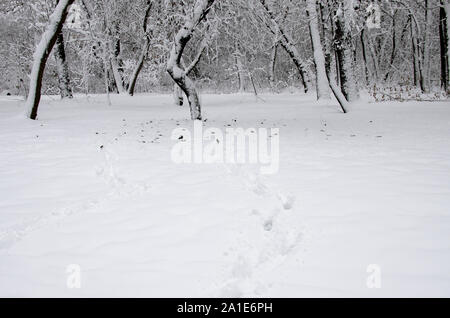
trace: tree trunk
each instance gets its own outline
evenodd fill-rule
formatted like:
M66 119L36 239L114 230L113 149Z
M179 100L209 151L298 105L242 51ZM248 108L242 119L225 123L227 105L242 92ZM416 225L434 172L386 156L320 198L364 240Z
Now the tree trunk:
M333 79L329 78L329 83L333 93L340 105L343 112L346 113L347 113L348 106L348 102L342 92L339 86L335 83Z
M441 0L440 15L439 34L440 32L441 66L441 86L447 94L450 94L450 63L449 59L450 55L450 38L449 34L450 30L450 20L449 22L450 6L448 0Z
M422 61L423 71L425 75L423 77L423 82L424 92L428 93L430 89L431 84L430 79L430 75L429 71L430 67L430 56L429 33L430 27L429 22L429 11L430 9L429 4L429 0L425 0L425 28L424 32Z
M193 68L189 67L186 71L183 67L181 61L185 47L190 40L196 27L206 16L215 0L197 0L195 3L192 17L186 16L183 27L179 30L175 37L167 64L167 72L186 95L190 106L191 118L193 120L201 120L201 107L199 97L193 81L188 75L188 72Z
M343 94L349 102L355 101L359 98L359 94L354 73L354 52L352 48L352 42L350 21L351 17L347 13L347 11L353 2L350 0L345 0L344 2L339 4L339 8L335 13L336 28L335 29L335 48L337 56L337 62L339 69L340 86Z
M245 76L245 72L242 60L242 54L238 48L237 47L235 52L236 66L238 78L239 92L240 93L244 93L245 91L245 82L244 80Z
M143 31L145 35L144 43L141 54L139 58L136 66L132 74L129 82L128 93L129 95L133 96L137 79L143 67L144 62L147 57L150 45L150 37L149 32L147 29L149 15L153 4L151 0L147 0L146 5L146 10L144 16L142 27Z
M316 72L316 91L318 100L323 99L330 99L329 85L326 72L325 63L325 59L321 43L318 25L317 10L316 6L317 2L316 0L307 0L307 10L309 21L309 27L311 40L313 51L314 61Z
M183 58L181 58L181 64L182 66L185 70L185 75L189 75L198 63L200 60L203 53L206 48L206 42L207 41L203 40L199 51L194 59L191 63L188 69L185 65L185 63ZM174 86L173 93L175 105L179 106L183 106L184 102L184 96L183 91L175 82Z
M60 32L57 37L55 45L55 49L54 54L56 62L57 68L59 89L60 89L61 98L73 98L72 90L70 84L70 78L68 65L65 52L63 32Z
M330 69L327 70L325 57L323 51L319 30L318 26L317 9L317 0L308 0L307 7L309 17L311 40L314 53L314 59L316 68L318 85L317 86L317 95L318 99L330 99L329 87L340 105L343 112L346 113L347 111L348 102L335 82L330 76Z
M332 55L332 46L330 42L327 38L328 33L329 34L330 24L328 19L329 11L328 0L324 1L320 1L319 4L321 20L322 32L322 40L321 38L322 47L324 48L325 66L327 74L331 73ZM332 23L331 26L332 28Z
M143 67L145 59L146 59L150 45L150 41L151 40L147 39L142 50L142 52L140 56L136 66L131 76L129 85L128 89L128 93L131 97L132 96L134 95L135 87L137 80L138 77Z
M281 46L283 47L290 57L297 69L299 73L300 77L304 90L306 94L309 90L309 86L307 78L306 80L307 72L306 67L296 47L289 42L285 41L286 42L281 42Z
M410 26L411 36L412 57L413 67L413 73L414 85L419 88L420 88L422 92L424 91L423 86L423 82L422 71L421 66L420 51L417 38L415 34L413 23L414 23L414 21L411 17L411 22Z
M104 76L105 94L106 92L107 102L108 106L111 106L110 92L109 81L110 83L109 76L110 62L109 60L107 46L105 42L105 44L103 47L103 60Z
M275 78L275 70L276 62L278 51L278 41L274 41L274 42L271 53L269 71L269 84L273 91L276 89Z
M252 75L250 71L248 71L248 76L250 80L250 82L252 85L253 91L255 96L256 96L257 98L258 94L254 80Z
M176 84L175 82L173 91L174 101L175 105L179 106L183 106L184 102L184 97L183 92L178 84Z
M42 80L47 60L56 42L58 36L62 31L63 25L68 13L68 8L75 0L60 0L54 11L50 17L49 23L44 33L43 34L34 54L34 60L30 77L30 87L26 103L27 115L30 119L36 120L41 94Z
M118 59L116 55L115 50L110 51L110 60L112 71L117 89L119 94L123 94L127 92L126 91L123 75L121 71L120 70L121 67ZM113 49L115 45L111 45Z
M447 72L447 94L450 94L450 4L449 0L444 0L445 21L446 22L445 26L446 32L446 50L447 62L446 66Z
M369 68L367 56L366 42L365 39L365 29L362 29L360 36L361 46L362 50L362 54L364 66L364 73L365 77L366 85L369 85L370 80L369 73Z
M280 42L281 46L285 49L288 54L297 68L299 72L302 83L303 84L305 93L308 93L309 87L307 76L307 71L306 66L300 54L295 46L293 41L277 21L275 15L271 10L267 4L265 0L259 0L265 10L271 22L271 23L267 25L271 32L276 36L280 35L281 37Z
M109 56L112 72L117 90L119 94L127 93L125 80L124 78L122 61L120 60L121 44L118 32L119 27L116 22L112 22L108 19L108 15L106 15L105 20L106 26L106 30L109 41L107 41L107 45L109 49Z
M396 19L397 11L395 10L393 14L393 16L392 21L393 19L392 26L392 48L390 60L390 65L394 65L394 63L396 55L396 46L397 42L396 35ZM389 68L384 77L385 82L386 81L389 79L391 72L392 68Z

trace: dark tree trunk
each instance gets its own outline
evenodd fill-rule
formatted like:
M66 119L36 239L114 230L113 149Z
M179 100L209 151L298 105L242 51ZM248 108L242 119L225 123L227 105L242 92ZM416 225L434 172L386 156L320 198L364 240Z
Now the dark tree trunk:
M364 73L365 77L366 85L369 85L369 68L368 64L366 48L365 34L365 30L364 28L361 32L360 37L362 53L363 60L364 66Z
M390 65L393 65L396 55L396 42L397 44L396 35L396 17L397 11L394 11L393 17L392 28L392 48L390 60ZM386 73L384 79L386 81L387 81L391 73L391 67Z
M275 41L272 48L271 54L269 74L269 82L272 89L273 90L274 90L276 86L275 83L275 70L277 57L278 51L278 43L279 42Z
M440 17L439 29L440 41L440 47L441 55L440 53L441 61L441 86L445 92L449 93L450 88L449 83L449 62L448 49L449 51L448 45L449 41L448 37L449 37L447 25L448 21L447 13L444 7L445 0L441 0Z
M236 45L235 51L234 56L235 54L235 59L236 67L238 82L238 89L239 93L244 93L245 91L245 75L244 64L242 60L243 59L243 55L240 50L238 45Z
M128 86L128 94L132 96L134 95L135 88L137 80L138 77L144 65L144 62L147 56L150 44L150 41L146 41L146 43L140 56L138 62L130 79L130 82Z
M337 66L339 69L339 76L341 89L343 94L350 103L358 98L358 92L356 88L356 79L355 79L353 66L354 62L354 51L352 48L352 40L350 32L347 28L346 23L346 15L344 7L344 4L341 4L340 12L336 11L334 13L336 23L335 28L334 40L337 59Z
M414 21L412 17L410 26L411 30L411 39L412 53L413 69L413 73L414 85L419 88L420 88L423 93L424 90L423 83L422 68L420 54L420 50L419 48L417 36L416 37L414 27L413 25Z
M309 86L306 79L306 68L303 63L303 62L299 57L299 55L295 52L297 51L292 49L295 48L287 42L281 42L281 46L283 47L290 57L297 69L299 73L300 77L300 79L304 88L304 92L307 93L309 90Z
M51 52L56 42L58 36L61 32L68 13L68 8L75 0L60 0L53 13L50 17L50 21L34 53L34 60L30 80L30 88L26 104L27 110L27 116L31 119L35 120L37 117L38 109L41 96L41 91L43 75L45 70L46 63Z
M72 90L70 83L70 78L68 65L66 57L63 32L60 32L58 35L56 40L54 54L57 66L58 78L59 87L61 96L61 98L73 98Z
M131 76L128 88L128 94L132 96L134 95L135 87L138 77L143 67L145 60L147 57L150 46L150 37L149 32L147 29L148 20L152 6L151 0L147 0L146 5L146 9L142 26L145 37L143 48L137 64L132 75Z

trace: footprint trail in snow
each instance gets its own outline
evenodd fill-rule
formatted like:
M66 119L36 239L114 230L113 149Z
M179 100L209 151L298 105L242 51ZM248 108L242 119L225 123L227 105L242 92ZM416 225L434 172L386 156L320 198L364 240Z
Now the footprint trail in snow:
M295 214L294 206L295 198L291 195L276 191L262 181L259 175L251 172L240 166L227 167L227 172L243 183L250 195L256 195L261 203L249 213L248 217L243 218L243 227L239 230L234 243L227 253L233 260L231 267L226 274L228 278L217 286L213 294L220 297L244 297L261 296L265 294L271 286L266 276L283 263L301 241L302 235L300 224L295 224L292 219Z

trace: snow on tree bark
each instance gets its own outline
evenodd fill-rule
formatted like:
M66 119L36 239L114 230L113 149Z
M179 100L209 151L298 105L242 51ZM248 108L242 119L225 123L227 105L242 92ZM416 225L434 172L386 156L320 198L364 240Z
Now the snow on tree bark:
M67 16L69 7L75 0L60 0L54 11L50 17L49 23L45 31L42 36L40 41L34 52L34 60L30 77L30 87L26 103L27 117L34 120L37 118L38 110L41 94L42 80L47 60L56 42L58 35L61 33L63 25Z
M190 66L186 69L182 66L182 58L184 50L186 46L192 37L195 29L202 21L206 16L214 3L215 0L197 0L194 5L194 8L191 16L186 16L185 19L184 24L175 37L167 64L166 68L168 73L185 94L188 100L190 108L191 118L193 120L202 120L201 111L200 99L193 80L188 76L188 72L192 69Z
M185 74L188 76L199 62L207 46L206 37L202 42L199 50L196 57L194 59L188 67L185 66L184 60L182 57L181 61L181 64L185 70ZM178 84L177 85L175 82L173 91L174 101L176 106L183 106L184 102L184 96L183 91Z

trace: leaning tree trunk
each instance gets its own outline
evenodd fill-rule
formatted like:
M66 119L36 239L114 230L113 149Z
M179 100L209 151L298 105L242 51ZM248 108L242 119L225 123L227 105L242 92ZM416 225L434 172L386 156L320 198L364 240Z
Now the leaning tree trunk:
M307 12L309 20L309 26L311 41L313 49L314 62L316 71L316 91L318 100L323 99L330 99L330 95L329 86L325 65L325 59L321 43L319 29L318 25L317 10L316 6L317 2L316 0L307 0Z
M57 67L58 81L61 97L62 98L73 98L73 95L70 83L70 78L68 64L66 58L64 43L64 39L63 32L60 32L57 37L54 54L56 62Z
M339 67L339 71L340 83L342 92L348 101L351 102L357 100L359 96L354 71L354 52L352 48L351 27L350 23L351 18L347 12L353 3L351 0L345 0L344 2L339 4L340 8L335 14L336 27L335 30L335 48L337 55L337 63Z
M149 31L147 30L148 20L152 6L151 0L147 0L146 5L146 10L144 15L143 26L142 24L143 31L145 35L144 38L144 42L141 54L139 58L136 66L131 76L129 83L128 90L128 94L133 97L137 79L143 67L144 62L147 57L150 46L151 41Z
M299 72L300 77L302 84L304 88L304 92L307 93L309 90L309 86L307 78L307 73L306 66L296 47L290 42L286 41L281 41L281 45L285 50L288 54Z
M75 0L60 0L54 11L50 17L49 23L34 53L34 60L30 77L30 88L26 103L27 115L30 119L36 120L41 94L42 80L47 60L56 42L59 33L61 33L64 23L68 13L68 8Z
M188 100L190 108L191 118L193 120L201 120L201 107L198 93L195 87L195 83L188 75L189 73L198 61L195 61L185 69L182 65L182 58L185 47L192 37L195 29L198 25L206 16L215 0L197 0L194 5L194 9L191 17L186 16L183 27L179 30L175 37L172 47L169 59L167 63L167 72L185 94Z
M288 54L297 68L299 72L302 83L303 84L305 93L308 93L309 87L307 76L307 69L305 64L300 54L294 44L294 41L290 37L285 31L277 20L275 15L273 11L269 7L265 0L259 0L268 16L270 20L270 23L266 24L267 26L275 36L280 36L280 44L285 50Z
M143 67L145 59L147 57L150 45L150 41L151 40L147 39L145 44L144 45L136 66L131 76L129 85L128 90L128 94L133 97L137 80L137 79Z

